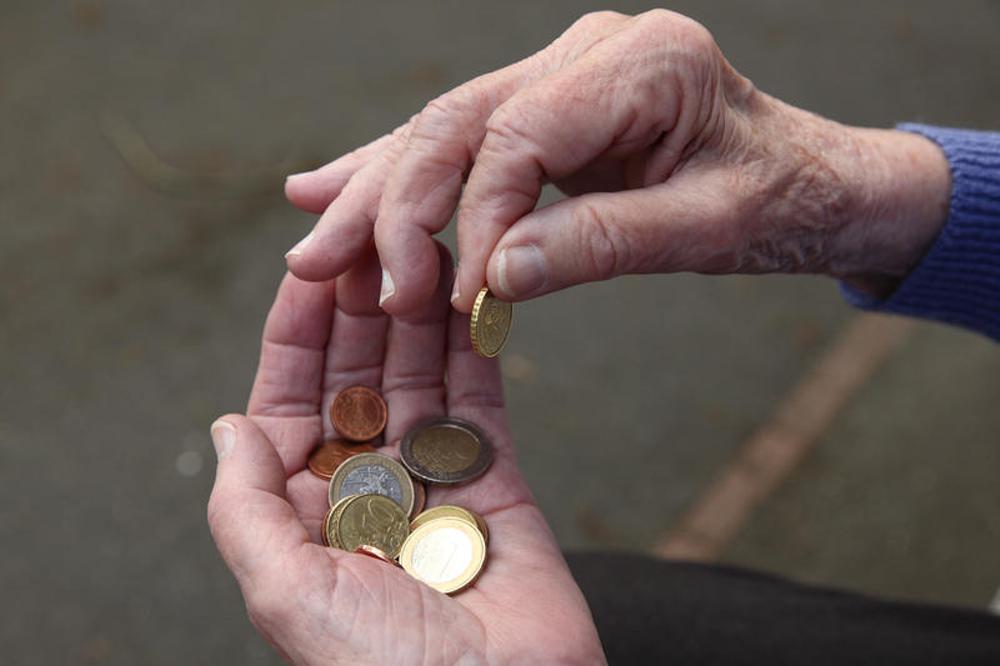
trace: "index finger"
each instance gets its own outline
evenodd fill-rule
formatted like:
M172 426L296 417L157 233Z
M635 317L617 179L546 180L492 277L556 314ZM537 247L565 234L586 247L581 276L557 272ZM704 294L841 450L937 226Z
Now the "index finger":
M681 118L679 99L670 76L669 49L641 58L622 58L640 47L643 31L620 30L595 46L571 65L536 82L511 97L487 120L487 131L460 203L458 222L459 267L453 304L459 311L470 312L478 290L487 283L486 265L503 233L536 207L543 183L563 179L600 157L639 158L638 168L668 173L684 146L674 145L687 134L673 131L690 118ZM506 268L498 257L495 274L502 274ZM639 27L641 18L632 20L631 25ZM648 62L658 55L664 62ZM656 155L647 152L656 144ZM498 284L489 283L496 292Z
M392 289L386 291L381 303L387 312L396 315L412 315L429 301L439 281L438 258L432 236L448 224L458 203L462 185L485 133L485 121L500 104L533 77L539 68L534 57L479 77L431 101L416 118L405 149L397 161L383 191L374 228L374 236L382 266L388 275Z

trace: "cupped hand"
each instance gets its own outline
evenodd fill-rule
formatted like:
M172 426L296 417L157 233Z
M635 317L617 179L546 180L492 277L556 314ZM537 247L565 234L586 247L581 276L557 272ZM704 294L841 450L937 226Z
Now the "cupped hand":
M239 582L253 624L288 660L302 664L604 663L602 649L587 606L548 527L518 469L506 422L497 360L477 357L470 348L468 317L450 309L451 261L445 249L434 247L440 283L421 314L390 319L377 305L380 271L373 252L336 281L309 283L286 275L265 326L260 363L246 416L226 415L211 429L220 458L208 511L210 527L221 554ZM497 456L485 476L461 487L429 489L427 505L458 504L484 515L491 535L486 566L474 585L450 598L409 577L403 570L374 559L320 545L321 522L328 507L327 483L306 470L307 455L320 440L335 436L326 414L337 391L358 383L381 390L389 406L385 453L398 457L398 443L405 430L423 418L448 414L477 423L491 437Z
M849 128L789 106L758 91L726 61L708 31L694 21L663 9L633 17L607 12L586 15L544 50L508 67L473 80L438 97L398 130L313 172L290 177L285 192L294 205L323 214L313 232L287 254L290 270L303 279L324 280L345 272L375 240L383 268L381 303L390 314L411 314L423 308L439 280L432 235L445 227L457 208L460 264L454 296L455 307L467 313L484 283L506 300L522 300L572 285L628 273L693 271L707 273L814 272L848 278L872 290L907 273L945 221L950 183L947 162L933 143L910 133ZM556 183L570 198L534 211L544 183Z

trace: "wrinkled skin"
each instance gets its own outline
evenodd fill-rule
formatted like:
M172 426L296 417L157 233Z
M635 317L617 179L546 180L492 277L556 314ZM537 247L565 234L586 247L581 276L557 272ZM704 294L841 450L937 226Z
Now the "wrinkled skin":
M950 182L947 164L939 149L926 139L907 133L846 127L792 107L762 93L729 65L705 27L678 14L659 9L634 17L607 12L586 15L544 50L508 67L473 80L436 98L398 130L317 170L289 178L285 193L298 207L323 214L312 233L286 255L291 272L306 280L330 279L351 267L374 239L383 268L382 306L392 314L413 314L423 308L439 279L432 235L445 227L457 209L460 265L452 302L466 313L484 283L506 300L522 300L580 283L628 273L693 271L705 273L810 272L843 277L876 295L885 292L914 266L945 220ZM534 211L542 185L554 182L569 198Z
M296 664L600 664L605 658L588 608L518 469L505 420L500 373L496 359L483 359L471 352L468 317L449 308L452 260L443 248L436 250L442 282L420 316L392 319L377 306L380 272L373 253L335 282L310 283L286 276L265 326L260 364L246 416L227 415L213 425L213 438L221 457L208 509L210 527L220 551L240 584L252 622L277 650ZM412 579L401 569L363 555L320 546L320 525L328 507L327 484L305 468L308 453L321 438L333 435L326 413L337 390L359 383L380 389L390 412L384 451L398 458L398 443L405 430L422 418L450 414L475 422L487 432L496 449L496 459L484 477L463 486L429 489L428 506L457 503L485 516L491 535L486 568L472 587L451 598Z

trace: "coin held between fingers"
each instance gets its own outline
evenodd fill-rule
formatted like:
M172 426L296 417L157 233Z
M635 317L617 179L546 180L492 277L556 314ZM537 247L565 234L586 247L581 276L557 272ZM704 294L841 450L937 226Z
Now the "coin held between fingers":
M483 287L478 293L474 303L470 320L470 335L473 349L478 355L486 357L494 357L498 355L506 343L512 323L512 305L495 297L487 287Z

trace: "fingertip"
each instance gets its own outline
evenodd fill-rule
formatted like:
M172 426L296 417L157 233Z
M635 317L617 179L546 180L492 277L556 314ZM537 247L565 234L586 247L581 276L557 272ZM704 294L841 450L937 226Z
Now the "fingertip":
M525 244L501 248L493 253L487 266L487 282L492 292L501 299L511 301L523 300L550 291L550 274L548 262L542 249L535 244Z
M383 293L380 298L380 304L384 311L393 316L406 318L420 315L429 305L437 289L440 274L438 262L435 261L420 268L415 268L394 279L393 288L390 294Z
M312 241L315 235L315 230L312 230L300 240L284 255L286 259L302 255L303 253Z
M393 297L396 291L395 287L395 283L389 270L382 266L381 273L381 280L379 298L379 306L384 308L387 301Z
M284 193L287 200L294 206L305 212L321 214L342 189L344 183L331 183L324 187L317 180L316 171L310 171L287 175L284 185Z
M217 459L221 461L229 455L235 446L238 435L237 427L233 420L236 415L231 414L220 417L213 422L210 428L210 432L213 445L217 454Z
M376 244L383 271L382 291L380 295L380 305L388 314L399 317L406 317L417 315L425 308L436 291L439 283L441 261L436 242L430 235L405 227L397 227L398 232L390 234L376 226Z
M300 280L308 282L321 282L330 280L341 274L328 265L321 261L316 261L309 257L301 255L286 255L286 265L290 273Z
M291 273L301 280L312 282L326 281L337 277L348 270L360 258L365 247L364 239L358 240L341 232L338 239L336 231L319 223L316 228L307 235L285 254L286 265Z

